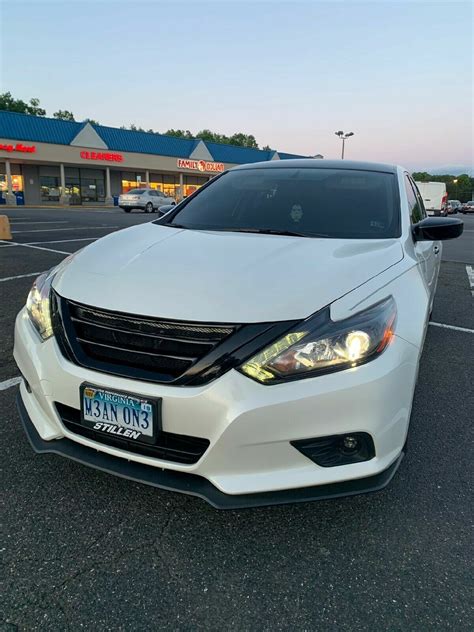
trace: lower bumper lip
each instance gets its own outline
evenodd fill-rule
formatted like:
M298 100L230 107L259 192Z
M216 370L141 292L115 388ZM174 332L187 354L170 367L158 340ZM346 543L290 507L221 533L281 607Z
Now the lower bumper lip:
M25 407L20 393L18 393L16 403L22 423L33 450L38 453L54 453L88 466L117 476L166 490L183 493L201 498L214 507L220 509L238 509L281 504L322 500L379 491L389 484L404 457L403 451L387 469L373 476L341 482L309 487L258 493L229 495L222 492L206 479L195 474L159 469L131 461L127 461L90 448L65 438L47 442L41 438L34 426Z

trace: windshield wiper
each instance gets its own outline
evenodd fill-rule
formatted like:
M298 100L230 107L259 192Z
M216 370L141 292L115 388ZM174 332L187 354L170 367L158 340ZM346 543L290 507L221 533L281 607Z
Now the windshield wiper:
M187 226L170 222L166 225L176 228L195 230L213 231L222 232L238 232L260 234L287 236L312 238L313 237L321 237L326 238L330 235L321 233L305 233L296 231L265 228L260 228L240 227L236 228L232 227L209 227Z
M237 232L241 232L262 234L279 235L285 236L306 237L329 237L329 235L320 233L306 233L295 231L287 230L283 230L264 228L259 229L257 228L239 228L235 229L229 229Z

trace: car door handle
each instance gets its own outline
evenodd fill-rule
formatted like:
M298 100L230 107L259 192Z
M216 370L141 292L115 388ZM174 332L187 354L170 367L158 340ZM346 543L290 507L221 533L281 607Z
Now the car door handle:
M433 247L434 253L435 255L439 254L440 251L440 247L436 245Z

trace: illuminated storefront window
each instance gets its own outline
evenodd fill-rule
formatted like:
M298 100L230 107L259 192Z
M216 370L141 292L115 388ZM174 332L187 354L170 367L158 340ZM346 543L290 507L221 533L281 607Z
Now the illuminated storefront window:
M122 172L122 193L125 193L132 189L141 188L146 188L146 177L144 172L134 173L136 172Z
M24 190L23 185L23 175L13 175L13 173L11 177L12 179L12 184L13 192L21 192ZM6 174L0 173L0 192L7 192L7 181Z
M150 173L150 187L162 191L166 195L170 197L177 198L179 193L179 176L175 175Z
M51 176L40 176L40 181L41 201L46 202L58 202L60 198L61 191L60 190L60 181L59 177Z
M186 197L190 195L208 181L208 178L199 176L184 176L184 196Z

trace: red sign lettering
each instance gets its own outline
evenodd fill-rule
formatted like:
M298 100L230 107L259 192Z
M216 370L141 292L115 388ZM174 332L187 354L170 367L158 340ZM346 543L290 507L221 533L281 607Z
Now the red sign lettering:
M80 157L84 160L106 161L111 162L123 162L124 159L122 154L105 152L85 151L80 151Z
M21 143L17 143L15 144L0 144L0 150L10 152L32 153L36 153L36 146L26 146Z
M202 160L178 159L177 162L177 167L182 169L186 169L197 170L203 172L209 172L216 173L223 172L225 169L224 163L220 163Z

